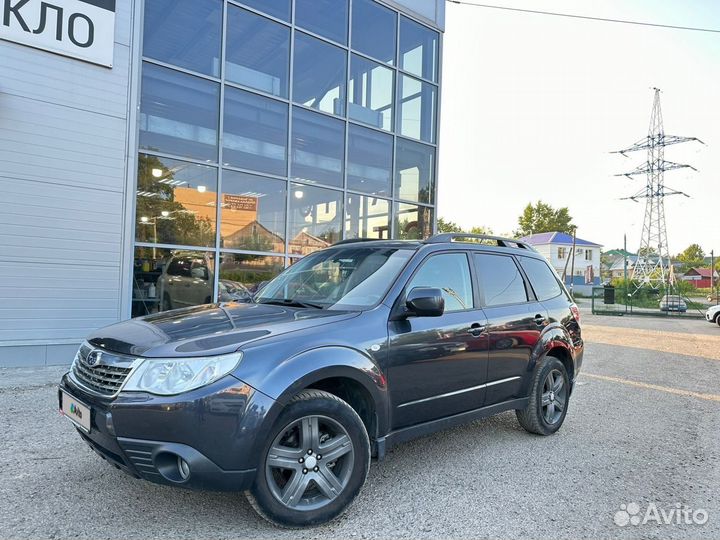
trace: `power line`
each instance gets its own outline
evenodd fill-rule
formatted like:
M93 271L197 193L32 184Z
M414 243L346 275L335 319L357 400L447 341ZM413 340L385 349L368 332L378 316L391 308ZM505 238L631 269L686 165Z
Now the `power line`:
M670 29L696 31L714 33L720 33L720 29L716 29L662 24L620 19L597 17L555 12L536 10L517 8L502 6L472 3L460 0L447 0L448 2L460 5L517 12L546 15L577 19L635 25L652 27Z

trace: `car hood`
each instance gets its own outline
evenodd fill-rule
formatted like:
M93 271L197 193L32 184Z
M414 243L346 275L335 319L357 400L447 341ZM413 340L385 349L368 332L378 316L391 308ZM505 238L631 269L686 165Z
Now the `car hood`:
M118 353L127 355L160 358L164 357L201 356L229 353L250 342L269 337L337 322L357 316L359 312L353 312L291 307L263 304L230 302L226 303L205 305L159 313L122 322L101 329L89 336L88 341L94 346Z

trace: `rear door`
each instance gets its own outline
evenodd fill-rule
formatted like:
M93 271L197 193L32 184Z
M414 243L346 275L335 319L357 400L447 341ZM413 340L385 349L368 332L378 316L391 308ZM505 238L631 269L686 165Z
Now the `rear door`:
M488 319L489 351L487 386L485 405L490 405L520 397L523 380L528 374L532 351L540 338L541 332L547 323L547 310L536 298L512 255L486 252L475 252L474 257L482 308Z
M462 251L433 253L423 261L408 282L398 302L403 302L407 292L416 287L430 287L442 289L445 302L445 313L438 317L411 317L389 321L389 363L388 374L393 416L393 429L431 420L481 407L484 400L484 385L487 367L487 335L484 331L487 319L479 307L474 293L468 254Z

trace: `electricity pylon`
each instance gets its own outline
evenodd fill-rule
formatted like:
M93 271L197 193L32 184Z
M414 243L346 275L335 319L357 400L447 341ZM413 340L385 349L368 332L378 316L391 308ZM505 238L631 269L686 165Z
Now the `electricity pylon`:
M631 178L636 175L646 175L646 185L634 195L622 199L637 202L641 199L646 199L645 214L641 240L631 277L636 286L635 291L644 286L656 288L667 286L671 276L664 203L664 198L673 195L690 196L686 193L667 187L664 183L664 172L672 170L686 168L696 169L690 165L671 162L664 159L664 148L670 145L693 141L704 143L695 137L684 137L665 134L660 103L660 89L654 88L654 99L650 123L647 136L626 149L614 152L627 157L628 152L647 150L647 161L630 172L616 175Z

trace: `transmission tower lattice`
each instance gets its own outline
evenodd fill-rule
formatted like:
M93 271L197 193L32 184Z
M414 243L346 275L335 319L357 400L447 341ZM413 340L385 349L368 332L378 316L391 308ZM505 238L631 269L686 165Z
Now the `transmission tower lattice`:
M667 187L664 183L664 172L684 168L696 169L690 165L671 162L664 159L664 148L670 145L692 141L703 142L694 137L684 137L665 134L660 103L660 89L654 88L654 99L650 123L647 136L626 149L614 152L627 157L628 152L646 150L647 154L647 161L630 172L616 175L631 178L637 175L646 175L646 186L633 195L622 199L637 202L642 199L646 199L645 214L641 240L631 277L637 290L644 286L656 288L668 286L670 279L670 264L664 204L664 198L673 195L690 196L686 193Z

